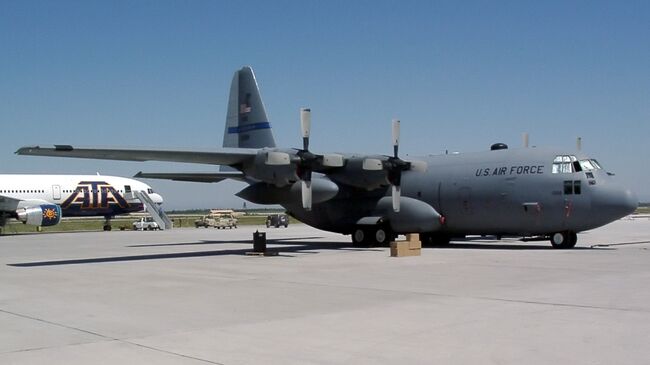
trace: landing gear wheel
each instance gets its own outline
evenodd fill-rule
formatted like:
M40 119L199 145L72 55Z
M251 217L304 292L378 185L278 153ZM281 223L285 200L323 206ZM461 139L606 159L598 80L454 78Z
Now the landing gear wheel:
M104 216L105 219L103 227L103 231L111 231L112 228L111 223L112 217L110 216Z
M352 234L352 241L354 246L386 246L393 237L393 233L389 229L382 225L383 226L367 226L359 227L355 228Z
M574 248L577 242L577 234L574 232L569 232L569 240L566 248Z
M366 241L367 233L364 229L358 227L353 231L352 236L352 242L354 246L361 246L365 245Z
M391 240L392 234L389 230L382 226L381 226L374 228L374 243L379 246L383 246L387 245L390 240Z
M557 249L566 249L575 247L577 240L577 235L575 232L567 231L557 232L551 235L550 241L553 247Z

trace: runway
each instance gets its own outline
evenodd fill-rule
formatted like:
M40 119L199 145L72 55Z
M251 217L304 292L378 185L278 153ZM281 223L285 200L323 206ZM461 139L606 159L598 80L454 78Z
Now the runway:
M576 250L552 250L548 241L523 243L514 240L458 242L443 248L424 248L420 257L390 258L388 248L351 248L348 237L316 230L304 225L292 225L287 229L246 226L231 230L185 228L158 232L123 231L0 236L0 364L396 364L647 364L650 352L650 219L620 220L605 227L580 234ZM247 256L254 230L266 231L270 247L280 253L274 257Z

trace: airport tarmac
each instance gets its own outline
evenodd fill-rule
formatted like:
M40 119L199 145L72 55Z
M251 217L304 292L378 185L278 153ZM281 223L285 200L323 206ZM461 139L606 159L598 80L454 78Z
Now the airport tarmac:
M123 231L0 236L0 364L396 364L641 364L650 362L650 219L620 220L600 229L580 234L576 250L552 250L548 241L523 243L513 240L456 243L444 248L424 248L420 257L390 258L388 248L351 248L347 237L299 225L279 229L251 226L228 230L186 228L156 232ZM254 230L266 231L270 247L280 253L273 257L246 256Z

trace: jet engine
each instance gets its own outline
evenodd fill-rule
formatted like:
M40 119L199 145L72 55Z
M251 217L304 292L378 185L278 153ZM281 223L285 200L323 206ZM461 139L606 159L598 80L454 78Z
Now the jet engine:
M56 225L60 222L62 214L60 206L53 204L44 204L37 206L33 206L20 209L16 211L17 219L25 224L40 226L52 226Z

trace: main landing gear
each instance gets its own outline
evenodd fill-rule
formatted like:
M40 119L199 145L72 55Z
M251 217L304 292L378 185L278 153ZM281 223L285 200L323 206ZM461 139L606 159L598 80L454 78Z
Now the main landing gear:
M112 230L111 221L112 217L108 216L106 216L103 228L104 231L110 231Z
M360 247L367 246L386 246L394 238L394 234L390 230L390 229L383 225L377 225L375 226L369 225L367 226L357 226L352 234L352 242L354 246Z
M570 231L561 231L563 232L558 232L551 234L550 239L551 245L552 243L553 248L560 249L567 249L575 247L577 240L577 233Z

